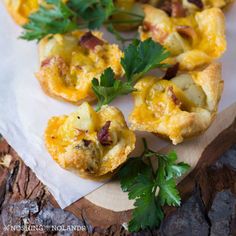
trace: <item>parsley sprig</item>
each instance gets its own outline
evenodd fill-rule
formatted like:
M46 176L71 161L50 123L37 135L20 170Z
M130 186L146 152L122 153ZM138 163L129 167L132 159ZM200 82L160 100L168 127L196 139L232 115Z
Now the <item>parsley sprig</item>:
M106 69L100 78L100 82L95 77L92 81L92 87L94 92L98 99L97 111L103 105L108 104L113 101L116 97L128 94L135 90L134 87L135 83L145 74L151 70L158 67L164 67L168 66L162 62L171 54L162 46L158 43L155 42L150 38L144 41L135 40L126 48L124 52L124 56L121 60L121 64L124 70L125 74L125 81L117 80L115 79L115 75L111 68Z
M112 0L89 0L91 1L85 0L69 0L68 5L70 9L74 9L73 10L77 15L79 20L80 19L84 23L86 28L93 30L94 29L100 28L105 21L112 15L115 10L115 7Z
M100 110L100 109L103 105L108 104L114 100L117 96L121 95L125 95L130 93L135 90L134 89L130 82L124 82L120 80L115 80L115 75L112 69L110 67L104 71L100 78L100 83L97 79L93 79L92 83L92 87L94 92L98 99L98 102L96 110Z
M113 0L71 0L67 1L59 0L46 0L42 3L41 3L38 10L29 16L29 22L23 26L25 30L21 36L22 39L29 40L39 40L48 35L57 34L62 34L67 33L73 31L77 29L87 29L91 30L98 29L103 25L130 24L140 24L143 20L143 16L134 13L123 11L115 7ZM121 13L132 16L132 18L128 20L116 20L112 19L113 15Z
M149 230L159 226L164 217L164 214L162 208L164 205L175 206L180 206L181 200L179 193L176 187L176 178L181 176L189 170L190 166L184 162L176 163L177 159L177 155L174 151L167 154L161 154L149 149L145 139L143 139L144 147L143 153L138 157L130 158L125 165L120 170L118 174L120 179L121 187L124 192L128 192L128 199L135 200L132 218L128 225L129 232L135 232L149 228ZM158 169L154 171L150 159L151 157L156 158L158 163Z
M46 0L47 5L45 4L40 5L38 11L34 13L29 16L29 22L22 27L26 30L21 36L22 39L29 40L39 40L48 35L53 34L63 34L67 32L70 32L78 28L76 21L77 17L75 12L70 9L67 5L60 0Z

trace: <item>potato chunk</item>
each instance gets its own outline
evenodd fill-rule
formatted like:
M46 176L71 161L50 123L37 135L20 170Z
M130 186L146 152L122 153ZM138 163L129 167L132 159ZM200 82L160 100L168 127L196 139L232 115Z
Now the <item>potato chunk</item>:
M46 94L54 98L76 104L80 104L86 101L90 102L96 99L96 97L92 89L92 79L95 78L100 79L101 74L109 67L111 67L117 77L123 76L123 71L120 60L123 55L117 44L110 44L102 39L102 33L98 32L88 32L76 31L63 35L55 35L52 37L47 37L41 40L39 46L40 58L41 66L39 71L36 76L42 88Z

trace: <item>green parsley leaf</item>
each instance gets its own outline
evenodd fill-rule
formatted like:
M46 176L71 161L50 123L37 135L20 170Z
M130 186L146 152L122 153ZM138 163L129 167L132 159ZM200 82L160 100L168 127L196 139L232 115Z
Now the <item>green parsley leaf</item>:
M46 0L47 5L40 5L39 10L29 16L29 22L23 26L26 31L19 37L26 40L39 40L47 35L60 33L61 34L75 30L78 26L76 20L76 16L74 12L64 3L60 0Z
M121 63L125 71L126 76L128 81L136 82L139 78L149 71L155 68L160 67L166 66L165 64L161 64L161 62L167 58L170 54L163 46L158 43L155 42L150 38L142 42L142 41L138 40L134 40L133 43L128 46L124 53L124 58L121 59Z
M159 196L160 202L162 206L164 205L175 206L179 206L181 202L181 199L178 191L176 188L176 184L173 178L171 178L171 179L163 181L162 183L159 183Z
M85 12L91 7L95 5L100 1L96 0L70 0L68 1L68 5L71 9L75 9L73 10L77 12L83 12L81 13Z
M120 178L120 182L122 190L125 192L129 192L128 197L129 195L129 199L134 199L152 191L154 183L153 180L152 171L149 166L149 165L143 162L143 160L138 157L134 157L129 159L124 167L120 170L118 174Z
M126 163L120 170L118 174L120 178L120 182L122 190L125 192L127 192L133 184L135 179L137 176L137 174L144 173L150 171L150 167L139 158L135 157L134 158L130 158Z
M129 187L129 191L128 195L129 199L135 199L142 196L143 195L148 195L153 189L155 184L153 179L152 177L152 173L150 168L149 167L148 172L147 170L145 174L138 174L134 180L133 184Z
M178 190L177 191L176 186L175 177L179 177L183 174L189 169L189 165L182 163L175 164L176 160L177 160L177 156L176 152L170 152L170 153L166 155L162 155L160 154L155 156L158 158L158 172L156 176L156 182L158 183L159 189L159 196L161 204L161 205L178 206L180 205L180 198Z
M174 164L167 166L166 171L168 178L179 177L183 175L185 173L186 173L189 168L189 167L190 166L185 163L181 162L177 164Z
M158 153L148 148L145 139L144 142L144 150L140 157L133 158L129 159L126 165L121 168L118 174L120 179L121 187L124 192L128 192L129 199L136 200L134 204L135 208L133 211L132 218L128 226L130 232L136 232L142 229L158 227L164 217L162 206L166 205L173 206L179 206L181 202L181 199L178 191L176 187L176 178L184 174L189 169L189 165L182 162L180 163L176 163L177 159L177 155L175 152L171 152L167 155ZM150 160L151 156L157 158L158 164L158 169L154 171ZM148 159L150 161L146 163L144 159Z
M185 163L181 162L177 164L175 164L176 160L177 160L177 156L176 152L173 151L168 154L163 156L164 155L161 155L162 159L163 157L166 163L167 163L164 170L166 174L168 180L169 179L175 177L179 177L183 175L189 169L189 165L188 165Z
M164 215L160 205L154 194L150 192L150 193L138 198L134 204L135 208L133 211L132 217L133 217L128 226L130 232L136 232L140 230L141 229L151 228L151 229L159 225L164 217Z
M92 81L92 88L99 101L97 105L97 110L100 110L101 106L107 104L108 104L114 100L117 96L122 95L128 94L134 90L130 83L124 82L115 79L115 75L112 69L111 68L107 68L101 76L100 78L100 82L95 77Z
M102 25L108 18L113 12L115 9L114 5L112 0L89 0L91 1L85 0L71 0L68 2L68 6L75 11L81 17L84 22L86 22L87 28L92 29L90 30L96 29L101 27Z

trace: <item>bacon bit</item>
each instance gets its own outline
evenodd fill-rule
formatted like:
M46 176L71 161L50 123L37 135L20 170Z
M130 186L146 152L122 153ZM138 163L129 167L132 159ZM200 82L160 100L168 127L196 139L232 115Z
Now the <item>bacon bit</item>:
M55 56L55 62L58 68L60 76L64 77L64 75L65 77L69 69L65 61L62 57L57 56L56 58Z
M169 80L175 77L176 76L179 69L179 63L177 63L171 67L168 68L165 75L164 75L163 79L168 80Z
M181 101L178 99L173 90L173 87L171 86L167 88L167 95L171 98L175 105L180 106L181 106Z
M151 29L154 27L148 22L143 22L143 24L142 28L143 32L147 32L152 30Z
M84 47L88 49L94 50L97 45L103 45L104 43L105 42L101 40L95 36L90 32L88 32L84 34L81 38L79 43Z
M48 58L43 61L42 60L41 66L42 68L47 66L54 65L58 68L59 73L61 77L65 77L69 69L68 66L63 58L59 56L53 56L55 57Z
M176 29L179 34L184 37L187 37L193 40L197 37L197 35L195 31L192 27L188 26L180 25L182 26L177 26Z
M198 8L203 9L204 6L202 0L188 0L188 2L193 4L197 6Z
M180 0L172 0L171 6L172 10L172 14L171 12L172 17L184 17L186 16L185 11L183 7L182 1Z
M97 137L99 141L102 144L100 145L107 146L108 146L112 144L112 140L109 133L109 129L111 122L112 121L107 121L105 124L100 130L97 134Z
M90 140L83 139L84 145L86 147L88 147L92 141Z
M78 65L77 65L74 67L78 70L82 70L82 66Z
M162 1L160 5L157 7L164 11L170 16L172 15L172 7L171 0L166 0L168 1Z
M41 67L48 66L50 63L52 59L52 56L51 58L47 58L41 62Z

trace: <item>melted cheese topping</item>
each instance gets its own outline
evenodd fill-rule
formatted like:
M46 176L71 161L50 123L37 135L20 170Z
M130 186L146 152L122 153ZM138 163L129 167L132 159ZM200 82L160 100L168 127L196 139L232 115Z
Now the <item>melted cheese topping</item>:
M99 79L101 74L103 73L106 68L111 67L117 76L122 76L123 70L120 64L120 58L122 57L122 53L117 45L113 44L111 45L106 42L102 45L97 45L92 51L79 45L80 38L85 34L78 31L73 33L65 35L57 35L50 39L43 39L40 43L40 60L42 63L49 60L49 62L47 66L42 65L37 77L41 83L42 86L49 95L74 103L80 104L84 100L94 100L95 97L91 87L91 82L93 78ZM102 35L98 32L92 33L102 40Z
M29 15L31 14L38 9L39 3L42 1L38 0L5 0L6 4L7 7L10 13L16 22L17 23L21 25L27 23Z
M135 148L135 136L133 132L129 130L122 114L117 108L106 106L104 106L97 114L88 103L84 103L78 107L77 111L68 116L54 117L49 120L47 128L45 132L45 141L47 149L55 161L62 167L76 172L83 177L92 178L97 178L111 173L121 164L126 161L128 154ZM109 133L112 143L106 146L102 145L98 139L97 134L102 128L107 121L111 121L109 129Z
M202 72L194 72L177 76L170 81L148 76L140 80L134 87L138 90L133 93L135 106L129 118L131 123L131 129L136 130L152 132L162 136L170 138L174 144L182 142L184 138L193 136L205 130L210 124L215 114L220 95L222 91L222 81L216 77L214 80L215 85L213 85L210 71L212 70L212 66L210 66ZM211 96L213 87L215 86L215 94ZM214 103L214 108L211 104L210 100ZM205 86L203 79L205 80Z
M174 18L170 17L163 11L145 4L144 9L145 15L144 26L140 28L140 36L143 41L149 37L165 46L172 54L172 58L168 59L167 63L174 63L179 62L181 70L192 70L197 67L205 64L209 64L213 59L220 57L226 48L224 15L221 10L217 8L211 8L183 18ZM182 29L187 27L188 32L186 34L186 29Z

